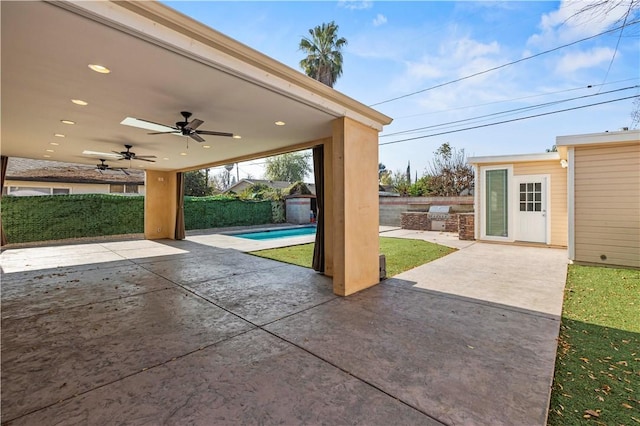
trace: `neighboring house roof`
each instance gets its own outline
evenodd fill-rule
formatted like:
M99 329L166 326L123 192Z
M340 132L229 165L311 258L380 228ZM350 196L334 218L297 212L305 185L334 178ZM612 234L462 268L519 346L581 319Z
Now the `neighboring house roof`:
M128 175L119 170L106 170L101 173L94 167L71 163L43 160L35 160L23 158L9 157L6 175L6 180L46 182L117 184L131 184L144 185L144 180L145 174L143 170L133 169L127 169ZM115 167L119 166L119 162L109 165ZM126 167L126 163L121 165Z
M278 181L255 179L242 179L224 191L225 193L234 192L239 192L248 187L253 185L260 184L266 185L274 189L279 189L283 190L290 187L292 183L285 181ZM315 196L316 192L315 184L305 183L305 184L311 192Z

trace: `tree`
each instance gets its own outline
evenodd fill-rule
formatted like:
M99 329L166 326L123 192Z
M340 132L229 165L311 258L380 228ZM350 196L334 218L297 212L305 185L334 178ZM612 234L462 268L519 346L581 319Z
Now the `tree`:
M634 99L633 104L634 108L631 114L631 119L632 119L630 128L633 129L637 128L640 123L640 96L639 96Z
M341 49L348 44L345 38L338 38L337 34L339 27L333 21L328 24L324 23L321 25L309 30L310 38L303 37L299 44L299 49L305 53L306 57L300 61L300 66L307 75L317 80L330 87L334 87L333 86L342 73L343 58Z
M434 152L435 156L427 170L427 174L430 178L429 183L431 194L438 196L457 196L466 190L470 191L473 189L474 177L474 172L472 167L466 163L466 158L463 150L458 150L450 146L449 143L444 143Z
M390 183L391 171L386 169L386 167L383 163L379 163L378 167L379 173L379 183L383 184L384 185L389 185Z
M186 196L207 196L212 194L212 188L210 188L208 183L207 174L204 170L199 170L195 171L184 172L184 192Z
M584 5L570 17L570 19L587 18L588 20L595 19L601 19L612 13L619 13L616 9L623 11L613 24L613 25L626 24L630 17L632 17L640 8L640 2L637 0L595 0L597 1L584 2Z
M406 173L406 179L408 184L411 185L411 174L410 165L410 161L408 161L408 163Z
M311 155L308 151L306 152L297 152L284 154L266 159L266 172L265 172L267 179L272 180L291 182L304 181L305 176L313 171L309 161Z
M407 173L400 170L398 170L394 173L393 173L390 180L393 187L401 196L409 196L410 185L411 186L407 178Z
M431 193L431 176L423 176L418 179L416 175L416 179L414 183L409 186L408 192L410 196L425 196Z

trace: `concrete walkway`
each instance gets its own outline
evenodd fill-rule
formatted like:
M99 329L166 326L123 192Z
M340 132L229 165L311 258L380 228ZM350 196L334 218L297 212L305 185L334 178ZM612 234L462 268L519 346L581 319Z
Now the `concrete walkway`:
M125 241L5 250L0 256L2 272L2 421L17 425L78 424L266 424L545 425L567 260L564 250L469 243L453 254L390 279L377 286L344 299L332 294L330 280L309 270L214 246L193 235L185 241ZM447 234L419 233L408 237L454 242ZM388 237L403 231L385 230Z

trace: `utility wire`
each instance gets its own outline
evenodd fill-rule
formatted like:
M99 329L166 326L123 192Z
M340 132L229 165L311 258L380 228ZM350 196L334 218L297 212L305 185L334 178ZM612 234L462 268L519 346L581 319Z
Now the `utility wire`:
M393 98L372 104L368 105L371 107L387 103L408 97L431 90L472 78L481 75L512 65L547 54L582 42L593 39L608 33L614 32L622 28L636 24L640 22L640 21L634 21L600 33L548 50L504 64L482 71L466 76L420 90Z
M511 102L556 94L587 89L631 81L640 79L638 76L634 78L630 78L613 82L583 86L581 87L566 89L555 91L542 93L515 98L489 102L481 104L463 106L442 110L413 114L404 116L394 117L394 121L407 118L411 118L420 116L437 114L464 109L473 108Z
M580 109L616 102L635 98L637 96L630 96L628 97L620 98L601 102L574 107L566 109L553 111L534 115L516 118L487 124L470 127L442 132L410 138L381 143L380 142L379 146L394 144L409 141L427 138L437 136L454 133L470 130L487 127L518 121L549 115Z
M504 114L512 113L541 108L580 99L583 99L595 96L599 96L612 93L639 88L640 85L636 85L623 88L576 97L553 101L545 103L503 111L493 113L470 118L447 122L439 124L401 131L380 135L380 137L387 137L402 134L406 134L428 129L440 127L452 124L456 124Z
M616 44L614 52L608 66L605 76L603 80L603 84L605 83L608 77L614 61L619 48L620 40L621 40L628 17L631 10L632 5L630 5L629 13L625 14L624 20L621 27Z

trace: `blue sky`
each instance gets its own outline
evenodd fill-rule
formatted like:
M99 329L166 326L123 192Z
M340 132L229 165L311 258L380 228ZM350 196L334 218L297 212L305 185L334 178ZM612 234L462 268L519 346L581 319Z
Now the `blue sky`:
M576 11L576 3L548 1L493 2L475 1L454 2L438 1L326 1L316 2L265 1L185 2L164 2L183 13L295 69L304 55L298 49L299 42L311 27L334 20L339 26L339 35L349 40L344 52L343 75L335 85L335 89L368 105L420 91L424 92L373 107L395 119L392 125L386 127L380 138L381 143L417 137L627 97L640 94L639 88L626 89L640 84L640 23L627 27L621 37L618 31L484 74L430 90L422 90L537 54L606 31L620 16L621 10L615 10L605 16L566 20ZM413 175L422 175L436 149L445 141L470 156L543 152L554 144L556 136L617 130L630 125L633 99L499 125L379 146L380 161L391 170L405 170L410 160ZM240 178L247 173L260 178L260 166L240 164ZM577 97L584 98L542 107L536 106ZM521 111L501 114L514 108ZM444 123L475 119L454 124ZM602 92L624 89L610 94Z

